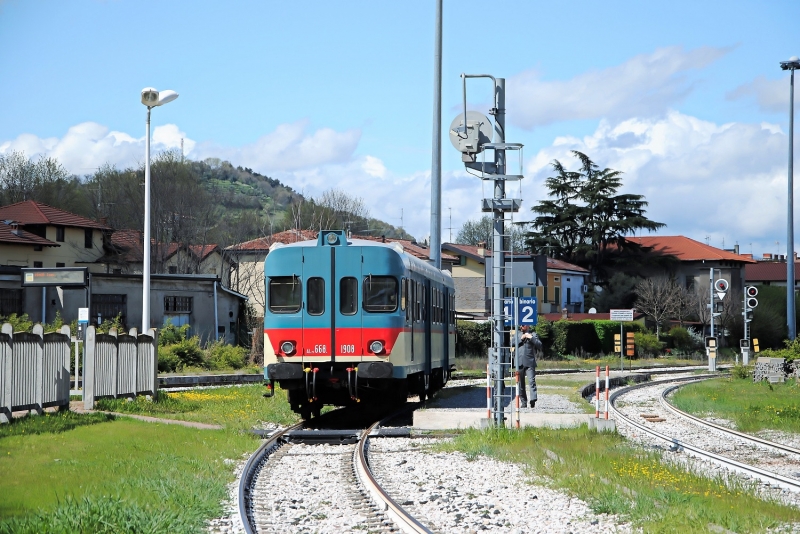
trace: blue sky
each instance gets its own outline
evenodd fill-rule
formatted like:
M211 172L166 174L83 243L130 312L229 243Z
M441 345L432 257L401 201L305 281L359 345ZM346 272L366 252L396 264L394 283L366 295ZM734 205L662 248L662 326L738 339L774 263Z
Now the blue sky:
M178 148L183 137L188 158L218 157L274 177L313 198L334 187L363 198L375 217L400 225L421 240L429 235L433 71L434 1L160 2L148 11L141 2L76 0L71 2L0 0L0 153L16 150L57 157L68 170L83 176L106 162L123 167L141 164L144 157L145 110L138 98L145 86L177 90L181 98L152 112L154 149ZM601 166L624 171L625 192L645 194L651 218L668 224L662 235L683 235L728 248L738 241L743 253L785 252L789 79L778 63L800 53L800 3L793 1L554 2L445 0L443 60L443 241L447 241L466 220L479 218L480 199L491 192L465 173L459 156L447 139L446 128L461 108L461 73L486 73L507 78L507 141L525 143L523 189L509 191L524 200L518 221L531 218L530 208L546 194L542 185L555 158L574 168L569 150L583 150ZM469 81L469 109L487 110L490 92L489 82Z

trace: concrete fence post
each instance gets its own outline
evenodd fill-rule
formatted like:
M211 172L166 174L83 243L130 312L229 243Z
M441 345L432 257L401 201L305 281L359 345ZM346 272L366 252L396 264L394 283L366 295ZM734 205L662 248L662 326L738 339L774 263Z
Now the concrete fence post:
M154 398L156 396L158 387L158 336L157 329L153 328L149 328L148 334L151 338L150 347L149 362L152 366L150 376L151 383L149 384L149 388Z
M108 334L114 338L113 353L111 360L111 392L114 399L118 398L119 387L118 387L120 370L119 369L119 345L117 337L117 332L116 328L110 328Z
M86 330L85 343L84 375L83 382L83 397L85 410L92 410L94 407L95 373L96 351L96 330L94 326L88 326Z
M41 415L43 411L44 374L43 370L44 364L44 337L43 326L40 324L35 324L31 332L37 337L35 351L35 369L34 392L35 405L33 410L30 411L31 415Z
M139 376L140 356L138 348L138 342L137 329L134 327L129 330L129 336L133 337L135 341L135 357L133 363L133 367L132 371L133 375L133 396L135 397L139 392L138 383L139 385Z
M0 424L10 422L12 415L12 361L13 339L13 329L12 325L5 322L0 330Z

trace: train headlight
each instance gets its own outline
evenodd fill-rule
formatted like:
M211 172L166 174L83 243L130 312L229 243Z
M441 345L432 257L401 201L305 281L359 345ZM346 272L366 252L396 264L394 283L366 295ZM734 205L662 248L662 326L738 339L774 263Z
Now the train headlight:
M384 343L381 341L378 340L371 342L369 347L371 352L375 354L379 354L383 352L384 350Z
M295 350L295 343L291 341L284 341L281 345L280 347L282 352L287 355L291 355Z

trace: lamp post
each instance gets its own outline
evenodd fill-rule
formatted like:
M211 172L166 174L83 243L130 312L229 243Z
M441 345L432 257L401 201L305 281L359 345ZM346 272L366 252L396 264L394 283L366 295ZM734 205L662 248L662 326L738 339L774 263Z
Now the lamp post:
M788 337L791 341L796 338L795 300L795 282L794 241L793 234L793 118L794 88L794 70L800 69L800 60L797 56L793 56L788 61L780 62L781 70L790 70L790 113L789 136L788 183L788 214L787 237L787 315Z
M179 96L177 92L169 90L159 92L150 86L141 91L141 101L147 108L146 133L145 189L145 198L143 250L143 297L142 320L142 333L146 333L150 326L150 198L150 113L152 108L171 102Z

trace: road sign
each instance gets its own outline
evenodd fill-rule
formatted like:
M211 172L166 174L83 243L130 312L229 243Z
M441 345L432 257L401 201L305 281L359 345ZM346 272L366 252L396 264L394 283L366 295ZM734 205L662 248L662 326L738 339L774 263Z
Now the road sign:
M517 301L517 321L519 325L536 325L538 321L537 305L537 301L536 297L518 297Z
M610 309L610 320L615 321L633 321L633 309Z
M78 311L78 322L88 324L89 320L89 308L79 308Z

